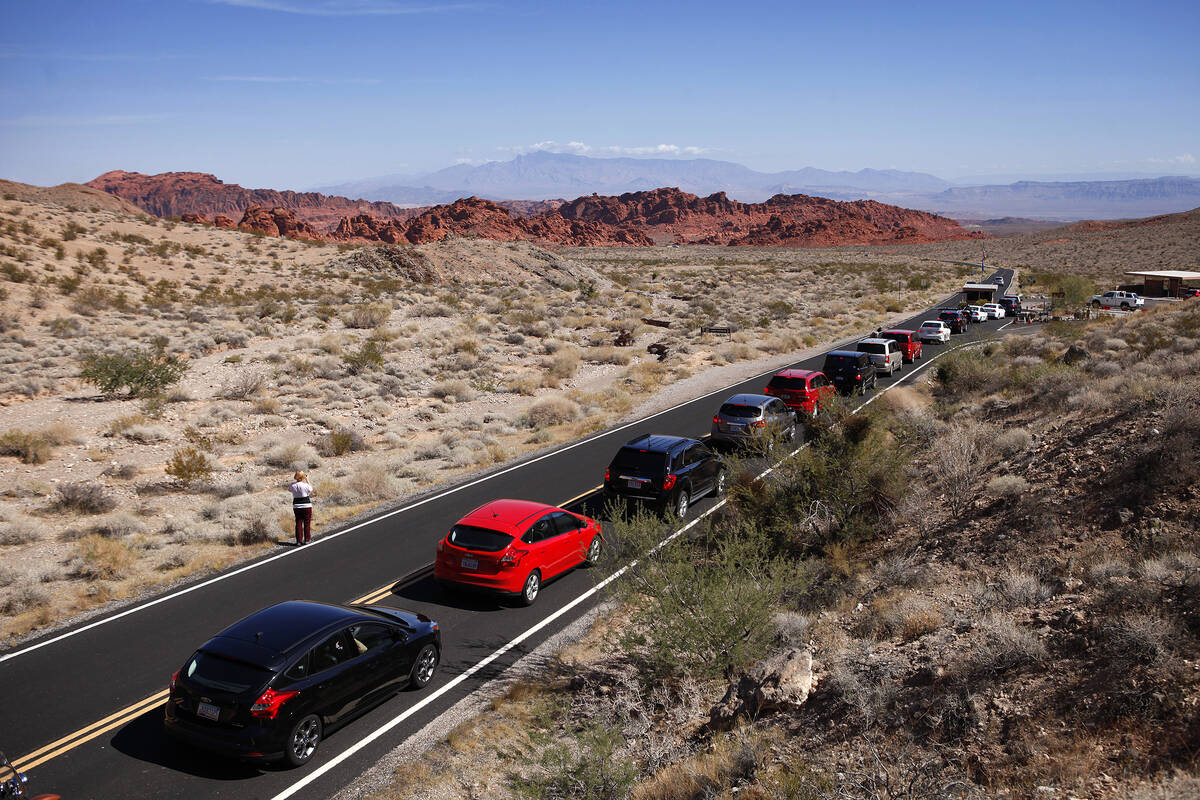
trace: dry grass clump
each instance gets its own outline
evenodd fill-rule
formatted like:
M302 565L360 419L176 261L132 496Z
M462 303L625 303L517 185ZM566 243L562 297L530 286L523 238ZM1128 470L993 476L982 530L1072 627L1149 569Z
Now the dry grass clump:
M302 442L281 442L270 447L260 455L260 463L271 466L292 470L301 470L310 469L317 466L321 463L319 454L312 446Z
M128 513L118 513L99 520L91 526L90 533L106 538L117 539L125 538L131 535L145 533L147 529L146 524L138 518Z
M437 383L430 389L429 396L441 399L453 398L456 402L467 402L475 398L475 392L467 381L460 379L449 379Z
M36 433L32 433L16 430L9 430L0 435L0 455L18 457L22 463L31 464L42 464L49 460L52 455L52 446L48 440Z
M580 408L578 404L568 398L560 396L552 396L538 400L527 409L523 416L523 420L528 428L545 428L570 422L580 417Z
M95 534L91 534L84 537L77 542L74 555L74 573L79 577L90 579L114 580L123 578L135 563L135 553L125 542Z
M402 486L384 461L371 460L362 464L344 481L343 491L339 493L342 499L352 502L391 500L402 494Z
M338 457L354 452L359 452L370 449L363 435L352 429L343 427L329 432L318 439L315 445L317 451L321 456L330 457Z
M0 614L11 617L31 611L43 608L49 604L50 598L47 592L35 586L29 585L23 585L8 595L0 605Z
M559 350L553 354L546 365L546 374L558 380L572 379L578 370L581 358L579 350L570 346Z
M17 514L0 522L0 546L12 546L32 543L42 538L42 533L36 520L21 514Z
M989 480L987 484L988 491L995 496L1007 499L1015 499L1024 495L1029 489L1029 482L1018 475L999 475Z
M170 434L163 426L138 424L129 427L123 431L123 436L128 439L136 442L145 444L162 442L170 438Z
M586 350L583 357L590 362L602 364L611 364L624 366L630 364L634 354L630 349L611 346L596 346Z
M1027 449L1032 442L1032 434L1024 428L1011 428L1005 430L996 437L995 443L999 450L1006 455L1011 456Z
M113 510L117 505L117 499L101 486L91 482L71 482L59 486L56 494L55 505L59 510L70 511L86 514L99 514Z
M364 329L373 329L384 325L391 316L391 307L381 302L354 306L342 315L342 320L347 328Z
M970 667L979 672L994 675L1042 661L1047 657L1047 650L1045 645L1034 632L1020 626L1009 616L994 614L984 617L976 627L973 645L970 651Z

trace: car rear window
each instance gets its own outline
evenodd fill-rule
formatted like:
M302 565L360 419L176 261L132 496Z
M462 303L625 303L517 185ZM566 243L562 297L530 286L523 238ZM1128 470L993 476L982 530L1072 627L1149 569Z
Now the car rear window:
M885 333L882 338L887 338L899 343L910 343L910 334L891 334Z
M757 407L727 403L722 405L719 412L722 416L738 418L756 418L760 416L761 409Z
M658 475L666 472L666 453L644 451L634 448L622 448L616 455L611 465L612 470L626 473Z
M824 371L828 372L834 370L855 369L859 363L859 359L855 357L839 355L828 355L826 359Z
M769 385L771 388L785 390L801 390L806 388L805 378L776 376L771 379Z
M185 677L198 685L215 690L237 694L241 694L260 687L274 674L265 668L203 652L197 652L184 670Z
M856 349L860 352L878 354L886 354L886 346L879 343L859 343Z
M490 529L468 525L455 525L450 532L449 539L450 543L466 549L487 552L497 552L502 550L510 544L514 538L510 535Z

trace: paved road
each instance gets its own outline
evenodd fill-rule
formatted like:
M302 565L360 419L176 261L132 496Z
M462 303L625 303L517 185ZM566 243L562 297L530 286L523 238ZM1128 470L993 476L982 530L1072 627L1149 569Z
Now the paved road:
M437 494L299 549L283 548L248 565L29 643L0 655L0 748L29 768L34 790L58 792L68 799L154 797L207 798L272 798L336 760L339 754L358 746L358 751L305 786L302 797L326 797L356 778L369 764L594 605L593 595L564 612L560 611L593 587L596 573L583 568L545 586L535 607L523 608L482 598L445 598L437 592L429 572L435 543L464 512L496 497L520 497L559 505L595 487L616 448L637 434L648 431L698 436L707 433L713 410L727 393L761 391L765 378L757 377L735 386ZM375 602L424 612L441 623L445 650L438 676L423 692L402 694L329 736L311 765L297 771L241 764L187 752L164 741L160 729L161 694L173 673L200 643L235 620L277 601L297 598L346 603L366 596ZM520 643L421 707L422 701L524 633ZM954 336L951 345L990 336L1009 319L972 325L967 334ZM409 716L364 747L358 743L379 727L418 706ZM879 378L881 389L912 374L911 364L893 378ZM802 368L820 368L823 355L793 365ZM896 327L916 327L931 314L925 312ZM944 346L926 345L926 362ZM526 632L553 615L555 619L530 634ZM1011 270L999 270L1008 286Z

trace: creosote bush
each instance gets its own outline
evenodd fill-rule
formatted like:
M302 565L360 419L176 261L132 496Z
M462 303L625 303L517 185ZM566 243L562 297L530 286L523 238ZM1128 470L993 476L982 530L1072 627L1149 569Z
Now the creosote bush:
M85 351L80 358L81 368L80 377L106 394L113 395L124 389L130 397L146 397L157 394L178 381L188 370L189 364L176 356L166 354L161 346L108 353L95 350Z
M168 461L164 469L165 473L180 483L186 486L209 479L213 471L213 466L206 453L194 446L187 446L176 450Z
M117 505L117 500L101 486L94 483L80 481L63 484L58 487L56 498L56 505L59 509L73 511L86 514L96 514L103 513L113 510Z

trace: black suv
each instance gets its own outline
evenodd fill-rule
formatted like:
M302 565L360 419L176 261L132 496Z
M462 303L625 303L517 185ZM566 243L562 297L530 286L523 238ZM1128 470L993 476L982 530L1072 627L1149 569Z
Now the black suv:
M292 600L260 610L229 627L200 647L172 677L165 712L166 734L197 747L240 758L262 760L283 759L295 767L309 761L328 728L339 725L364 712L404 687L422 688L432 679L439 659L441 641L437 623L422 615L385 607L347 606Z
M1015 316L1021 309L1020 297L1005 295L1000 298L998 304L1005 309L1007 316Z
M710 493L718 496L724 493L726 482L726 469L721 458L700 441L684 437L645 434L630 441L618 451L605 473L604 494L606 500L629 500L650 503L660 512L672 511L680 518L685 518L693 500Z
M846 394L865 393L869 389L874 389L877 381L876 368L871 362L869 354L845 350L834 350L827 354L822 371L833 383L839 392Z
M968 321L966 316L961 310L953 309L944 309L939 312L938 318L947 324L952 334L958 334L966 332L968 325Z

